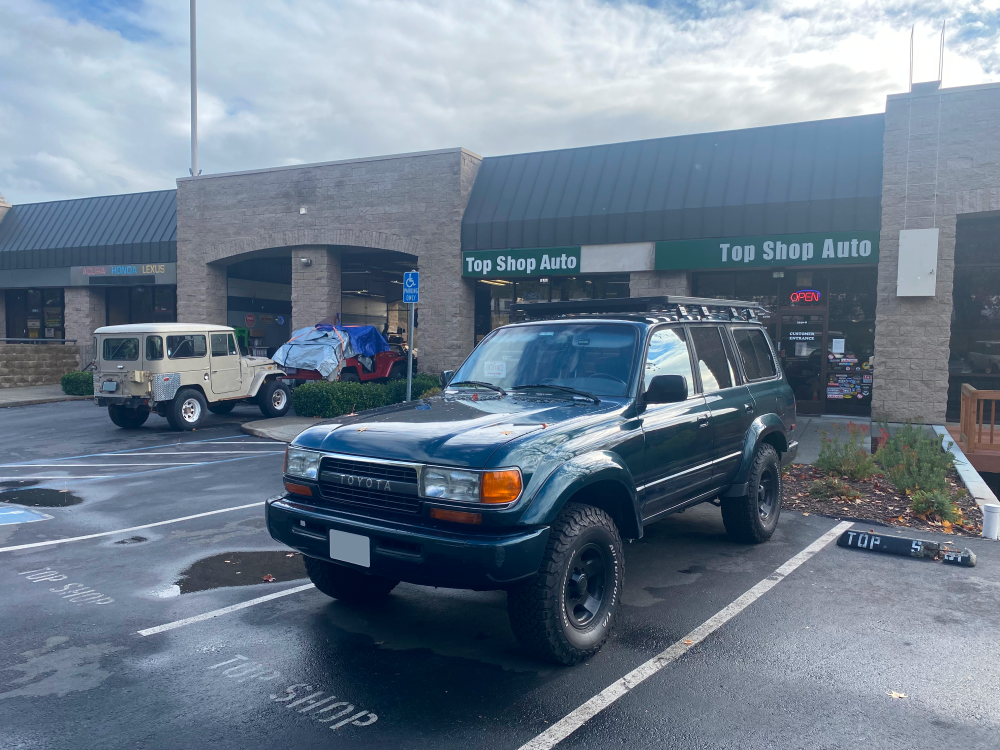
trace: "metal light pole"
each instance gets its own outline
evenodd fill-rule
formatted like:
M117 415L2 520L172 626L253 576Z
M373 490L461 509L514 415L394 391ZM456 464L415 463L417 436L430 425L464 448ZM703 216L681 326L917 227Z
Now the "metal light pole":
M415 309L416 305L410 302L409 307L408 342L408 362L407 377L406 400L407 402L411 401L412 391L413 367L413 339L415 319Z
M198 159L197 128L197 55L196 32L196 0L190 0L190 55L191 97L191 175L195 177L199 176Z

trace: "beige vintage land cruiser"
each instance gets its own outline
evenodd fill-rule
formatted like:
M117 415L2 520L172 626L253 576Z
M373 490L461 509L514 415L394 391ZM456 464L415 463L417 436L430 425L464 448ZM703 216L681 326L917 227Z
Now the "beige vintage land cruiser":
M286 415L290 405L289 387L277 379L286 373L269 358L243 356L238 348L233 329L225 326L178 323L154 323L102 327L96 330L94 337L94 392L96 405L108 408L110 419L121 428L137 428L144 424L151 411L164 416L174 429L191 430L199 426L207 410L216 414L227 414L238 402L256 403L266 418Z

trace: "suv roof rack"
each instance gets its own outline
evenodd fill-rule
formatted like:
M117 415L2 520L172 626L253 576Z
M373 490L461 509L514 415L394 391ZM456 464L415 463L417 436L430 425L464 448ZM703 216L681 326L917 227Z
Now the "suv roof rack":
M707 320L757 322L760 314L767 312L757 303L746 301L676 296L658 296L569 301L565 302L532 302L511 304L511 322L520 322L575 317L612 317L622 319L637 319L650 322L692 320Z

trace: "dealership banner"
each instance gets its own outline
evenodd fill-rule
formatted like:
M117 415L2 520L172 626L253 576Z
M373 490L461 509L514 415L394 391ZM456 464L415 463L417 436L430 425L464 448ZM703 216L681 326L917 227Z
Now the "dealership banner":
M581 246L568 246L566 247L519 249L480 251L468 251L463 253L463 277L513 277L575 275L580 273Z
M775 235L668 241L655 242L654 270L733 269L756 267L816 265L877 264L879 253L879 233L874 231Z

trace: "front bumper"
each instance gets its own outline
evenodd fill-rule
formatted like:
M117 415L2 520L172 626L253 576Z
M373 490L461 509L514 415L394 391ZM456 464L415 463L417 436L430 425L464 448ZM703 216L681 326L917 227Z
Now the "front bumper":
M361 571L423 585L480 590L499 589L537 573L549 534L549 527L521 530L508 534L486 533L466 533L353 515L311 506L292 496L285 496L266 501L265 512L268 530L274 539L301 552L307 556L330 561L329 529L368 536L371 546L371 568L362 568L338 561L332 561Z

